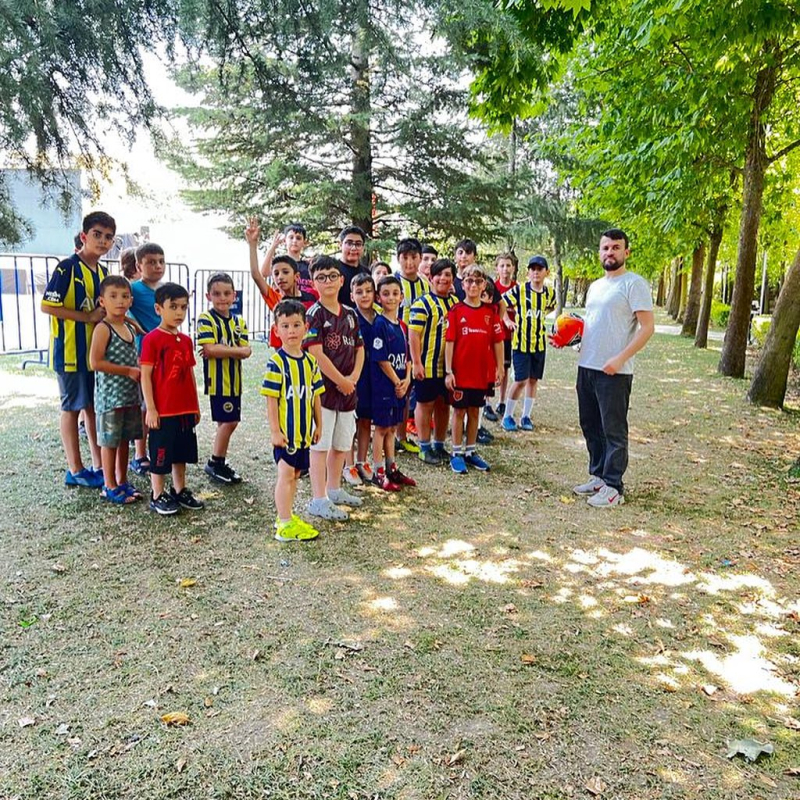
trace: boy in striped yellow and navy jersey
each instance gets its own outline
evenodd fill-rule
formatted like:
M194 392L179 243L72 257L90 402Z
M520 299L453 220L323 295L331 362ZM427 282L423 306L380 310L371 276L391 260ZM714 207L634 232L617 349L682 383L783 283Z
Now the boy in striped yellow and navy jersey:
M114 244L116 224L111 216L103 212L94 212L84 217L80 237L82 245L73 255L59 263L50 277L41 304L41 310L51 317L49 361L51 367L57 374L61 400L60 434L68 466L64 484L100 488L104 483L101 464L101 454L96 439L94 407L94 375L89 362L90 344L95 324L104 318L106 311L98 304L100 284L107 275L107 269L98 262ZM78 418L81 411L85 414L87 435L90 444L93 468L85 468L81 458L78 430Z
M260 394L266 396L274 459L277 465L278 477L275 487L275 499L277 514L275 525L275 538L282 542L314 539L318 534L318 530L292 513L298 478L303 470L309 470L311 445L319 441L322 430L322 409L320 396L326 390L316 359L304 350L302 345L308 328L303 304L296 300L286 299L278 303L274 310L275 327L282 344L268 362Z
M197 317L197 343L203 357L205 394L209 395L212 419L217 425L212 454L204 469L211 479L222 484L241 483L241 478L226 461L230 439L241 418L242 370L241 361L251 355L246 324L242 318L230 311L237 297L232 278L224 273L216 273L208 279L206 297L213 307Z
M502 423L503 429L507 431L525 430L531 432L534 428L531 416L539 380L543 377L546 352L546 316L555 306L555 294L552 288L545 286L544 282L549 272L548 264L544 256L536 255L529 260L527 281L523 284L514 286L503 295L508 311L514 311L513 321L506 312L504 320L507 327L514 330L512 345L512 361L514 373L514 382L510 390ZM518 427L514 417L515 406L524 389L525 395L522 416Z

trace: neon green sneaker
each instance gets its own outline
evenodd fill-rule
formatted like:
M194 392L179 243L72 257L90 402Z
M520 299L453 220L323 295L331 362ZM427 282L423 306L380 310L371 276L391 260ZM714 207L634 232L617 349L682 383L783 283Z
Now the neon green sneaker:
M310 525L295 517L290 520L291 521L278 523L274 537L278 542L306 541L315 539L320 533Z

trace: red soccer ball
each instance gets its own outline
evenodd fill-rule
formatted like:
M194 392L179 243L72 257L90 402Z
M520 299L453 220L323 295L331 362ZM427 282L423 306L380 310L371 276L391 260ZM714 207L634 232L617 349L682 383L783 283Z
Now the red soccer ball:
M584 320L576 314L566 313L558 316L555 321L553 326L552 337L553 344L560 347L565 347L575 345L581 342L584 328Z

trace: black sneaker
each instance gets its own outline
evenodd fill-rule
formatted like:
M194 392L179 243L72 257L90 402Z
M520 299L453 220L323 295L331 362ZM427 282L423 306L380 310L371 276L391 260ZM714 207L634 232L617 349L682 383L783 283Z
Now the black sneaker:
M156 498L151 494L149 509L161 515L170 515L178 513L180 509L178 502L171 493L163 492Z
M227 484L236 484L241 483L242 479L228 463L209 460L203 469L211 479L217 482Z
M182 489L178 494L176 493L173 487L170 491L170 494L175 503L181 507L188 510L200 510L204 508L204 503L193 496L192 492L187 488Z
M490 404L487 404L484 409L484 419L488 420L492 422L498 422L499 420L498 413L494 410Z
M494 436L485 428L482 426L478 428L477 437L477 443L484 445L491 444L494 440Z
M431 449L422 449L418 455L418 458L425 464L432 466L441 466L442 463L441 456Z

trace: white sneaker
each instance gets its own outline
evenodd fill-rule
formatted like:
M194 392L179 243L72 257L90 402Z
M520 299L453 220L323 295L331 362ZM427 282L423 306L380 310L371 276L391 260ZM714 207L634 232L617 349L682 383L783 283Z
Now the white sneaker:
M327 498L322 498L318 499L312 499L308 504L306 508L308 514L328 520L345 521L349 519L349 515L345 512L338 508Z
M601 478L592 476L588 482L574 486L572 490L576 495L593 495L606 485Z
M604 484L595 494L587 499L587 503L591 506L599 508L607 508L624 504L624 496L611 486Z
M355 465L349 467L345 467L343 471L343 478L346 483L352 486L358 486L362 485L362 479Z
M338 505L342 504L354 507L360 506L364 503L362 499L349 493L341 488L339 489L328 491L328 499L333 503Z

